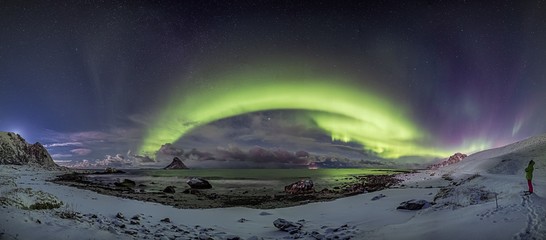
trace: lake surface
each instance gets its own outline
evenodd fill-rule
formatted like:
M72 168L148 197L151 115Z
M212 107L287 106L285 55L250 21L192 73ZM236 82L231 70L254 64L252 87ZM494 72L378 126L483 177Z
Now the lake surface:
M137 175L155 177L176 177L180 178L199 177L211 180L222 179L273 180L281 180L305 178L343 178L353 176L382 175L389 175L404 172L404 170L388 169L375 169L352 168L348 169L177 169L165 170L161 169L133 170L129 170L128 173L132 175Z

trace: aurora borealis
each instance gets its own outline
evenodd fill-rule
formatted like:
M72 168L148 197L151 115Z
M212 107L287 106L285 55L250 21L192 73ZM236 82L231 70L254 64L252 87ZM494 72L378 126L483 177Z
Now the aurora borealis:
M0 131L17 131L28 140L42 142L59 162L147 162L156 163L155 152L168 142L173 149L212 151L234 147L245 150L257 146L270 149L302 150L343 155L343 149L351 149L354 159L402 161L407 157L417 157L426 161L436 157L446 157L455 152L469 153L510 143L546 132L546 61L546 14L544 1L505 2L501 4L484 2L432 1L401 2L397 1L365 2L292 2L128 1L71 3L6 1L0 13Z
M163 144L174 142L196 127L221 119L259 111L295 109L308 111L303 113L309 116L318 127L331 135L333 140L354 141L383 157L394 158L412 154L416 155L439 156L449 154L441 150L430 147L414 145L414 142L420 139L424 133L413 124L404 114L405 110L390 103L361 88L351 87L345 79L323 76L313 76L312 71L284 69L275 69L275 65L267 65L263 67L254 67L241 74L227 74L214 81L214 88L201 91L191 90L178 94L158 117L157 121L149 130L140 149L143 154L153 155ZM253 83L259 80L259 84Z

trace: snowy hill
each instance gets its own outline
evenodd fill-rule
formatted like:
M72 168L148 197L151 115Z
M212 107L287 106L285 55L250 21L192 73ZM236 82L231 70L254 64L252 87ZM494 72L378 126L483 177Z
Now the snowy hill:
M546 173L546 135L534 137L499 148L487 150L473 154L458 163L436 170L427 170L410 177L406 182L409 186L419 188L426 187L441 188L433 199L436 204L431 210L425 211L413 219L400 225L387 226L378 230L372 235L376 238L393 239L430 239L440 237L437 239L460 239L461 233L465 235L464 239L546 239ZM527 196L523 193L528 189L524 171L530 160L536 161L533 182L535 193ZM415 229L410 232L406 229Z
M469 156L459 163L443 169L457 172L457 174L475 174L473 173L484 174L517 175L524 177L524 171L529 161L533 159L536 163L535 168L535 174L537 177L546 176L546 170L544 167L546 163L546 135L540 135L499 148L487 150L473 154Z

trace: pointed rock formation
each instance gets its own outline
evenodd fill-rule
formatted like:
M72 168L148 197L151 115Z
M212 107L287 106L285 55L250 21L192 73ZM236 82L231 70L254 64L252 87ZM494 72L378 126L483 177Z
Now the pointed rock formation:
M182 161L177 157L174 157L173 161L167 166L163 169L188 169L188 167L184 165Z
M46 169L57 170L64 169L55 163L45 148L38 142L34 144L30 144L18 134L10 132L0 132L0 164L25 165L30 165L44 168Z

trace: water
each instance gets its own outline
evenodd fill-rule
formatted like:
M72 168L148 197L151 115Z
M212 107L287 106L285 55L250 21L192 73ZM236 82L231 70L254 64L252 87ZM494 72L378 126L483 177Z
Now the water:
M355 168L351 169L172 169L168 170L158 169L133 169L125 170L126 174L98 175L93 175L89 177L99 182L112 184L127 179L133 180L138 184L142 184L147 185L147 191L156 191L161 190L166 186L172 185L177 186L186 186L186 180L190 177L199 177L207 180L217 189L260 188L271 188L282 190L284 186L302 179L310 179L314 182L317 189L339 187L346 183L354 182L356 176L382 175L390 175L402 172L405 170L385 169L374 169Z
M384 169L374 169L352 168L350 169L184 169L168 170L158 169L136 170L130 170L129 173L132 174L156 177L176 177L180 178L199 177L211 180L217 179L221 179L274 180L299 179L304 178L341 178L353 176L380 175L388 175L397 173L404 170Z

